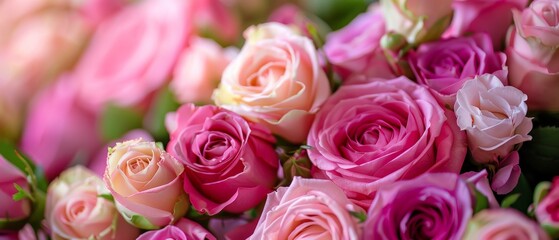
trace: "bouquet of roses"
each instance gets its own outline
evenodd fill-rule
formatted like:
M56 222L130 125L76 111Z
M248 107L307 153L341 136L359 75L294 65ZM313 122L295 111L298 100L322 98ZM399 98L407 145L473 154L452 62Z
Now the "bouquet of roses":
M559 239L559 1L553 0L305 0L5 0L0 2L0 239L343 239Z

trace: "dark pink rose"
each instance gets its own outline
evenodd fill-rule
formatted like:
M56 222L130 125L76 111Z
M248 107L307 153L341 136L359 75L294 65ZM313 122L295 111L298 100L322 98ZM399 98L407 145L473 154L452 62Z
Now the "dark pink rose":
M102 24L93 37L89 46L75 69L75 75L79 82L79 95L84 103L94 111L100 111L106 103L111 102L125 106L139 105L151 94L162 86L168 79L177 58L186 43L191 27L189 23L190 11L184 0L147 0L129 6Z
M418 82L423 85L427 86L434 91L436 96L438 96L446 103L453 105L455 93L459 90L466 81L478 75L486 73L490 73L501 76L506 82L506 69L505 65L506 57L504 53L494 51L489 35L485 34L476 34L469 37L454 38L423 44L418 49L416 52L412 52L409 57L409 63Z
M411 179L427 172L459 172L466 154L465 136L456 125L454 116L439 105L428 89L415 83L404 77L391 80L375 81L369 83L343 86L330 98L317 115L307 140L310 146L309 157L314 165L313 176L330 179L344 190L350 199L365 207L369 206L380 186L399 180Z
M381 11L377 10L371 10L358 16L354 20L345 27L328 35L324 47L324 51L329 62L333 65L335 70L344 78L348 78L353 75L363 75L370 77L391 78L395 76L392 72L391 68L384 55L383 50L380 45L380 40L385 33L385 21Z
M381 187L369 210L367 220L364 225L364 239L449 239L460 240L465 231L468 222L473 212L470 192L466 183L455 173L429 173L410 180L400 181Z
M188 193L192 206L198 211L212 215L225 211L236 213L240 213L254 207L264 199L268 193L272 191L277 177L276 175L279 163L278 157L274 149L275 140L269 131L264 126L247 121L237 114L215 106L208 105L201 107L196 107L191 104L185 104L175 113L168 117L168 127L170 134L170 141L167 147L169 153L186 165L185 174L184 189Z
M453 4L454 12L451 24L443 36L450 37L456 37L465 36L472 33L485 33L490 35L494 48L501 49L508 29L512 22L512 9L522 10L527 4L529 0L454 0Z
M78 95L72 78L61 78L58 83L45 90L36 97L29 110L21 143L21 147L31 158L38 165L44 169L47 178L52 179L65 169L73 162L83 162L87 161L101 144L101 140L96 129L96 117L81 106L78 101Z
M18 221L23 220L29 216L31 212L31 205L29 199L25 199L18 201L14 201L13 196L18 190L13 186L16 184L20 186L23 190L29 191L29 185L25 175L17 168L9 162L0 154L0 202L0 222L11 221ZM0 228L0 233L4 230Z
M177 222L173 225L168 225L162 229L149 231L139 236L136 240L158 240L163 239L186 240L214 240L216 239L209 231L205 229L197 223L191 220L183 218Z

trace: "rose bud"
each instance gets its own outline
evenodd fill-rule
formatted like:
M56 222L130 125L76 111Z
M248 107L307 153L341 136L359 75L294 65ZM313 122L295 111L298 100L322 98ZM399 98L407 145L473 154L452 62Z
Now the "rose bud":
M191 220L184 218L182 218L173 225L169 225L159 230L154 230L146 232L138 237L137 240L158 240L163 239L186 240L214 240L216 239L209 231L205 229L197 223Z
M484 210L478 213L471 219L466 233L463 239L466 240L483 240L502 239L525 240L550 240L550 237L534 222L521 213L514 209L506 208L497 208Z
M17 201L13 199L13 195L18 192L14 185L16 184L26 191L30 191L26 176L16 167L9 162L0 154L0 167L2 174L0 174L0 203L0 223L21 221L27 219L31 212L31 205L29 199L25 198ZM6 229L0 228L0 233L5 230L18 230L16 229Z
M555 177L550 187L546 196L538 203L535 209L535 214L536 218L542 227L549 232L551 236L555 238L559 237L559 177Z

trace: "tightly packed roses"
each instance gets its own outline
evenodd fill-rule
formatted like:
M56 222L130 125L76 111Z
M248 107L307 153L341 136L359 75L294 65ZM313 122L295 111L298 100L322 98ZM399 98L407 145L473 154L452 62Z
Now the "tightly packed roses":
M303 0L258 1L236 0L146 0L28 1L0 0L0 239L143 239L211 240L312 239L364 240L377 239L559 239L559 66L559 0L382 0L360 5L354 1L324 1L320 7Z

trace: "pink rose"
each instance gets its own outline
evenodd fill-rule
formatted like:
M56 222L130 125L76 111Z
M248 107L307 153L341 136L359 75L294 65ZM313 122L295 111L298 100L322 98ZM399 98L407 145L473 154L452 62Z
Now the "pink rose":
M476 214L470 221L464 240L481 240L502 239L525 240L550 240L549 236L534 222L518 211L510 208L500 208L496 209L490 209L484 210Z
M184 50L177 65L175 66L173 79L170 84L170 88L181 103L210 103L212 94L214 90L218 86L222 76L223 71L236 54L234 49L224 49L212 40L198 37L193 37L190 41L189 47Z
M225 69L220 86L214 93L213 97L216 104L269 127L273 133L277 134L291 142L300 143L304 141L316 112L330 94L330 89L328 79L319 64L317 52L311 40L305 37L297 35L287 26L276 23L267 23L249 28L245 33L247 41L236 58Z
M75 161L85 161L91 157L94 152L101 144L101 140L96 130L96 117L81 106L78 101L78 95L72 78L63 77L54 85L45 90L36 97L29 110L21 142L21 148L25 152L44 170L47 178L52 179Z
M550 0L538 0L532 2L531 6L521 12L517 11L513 11L515 26L509 33L506 44L507 48L508 64L510 70L509 77L510 84L518 88L528 95L528 99L527 103L531 110L540 110L559 111L559 70L558 64L559 56L556 52L559 42L559 31L557 27L559 24L559 2Z
M493 45L496 49L501 49L503 43L508 29L512 22L512 9L521 10L527 5L528 0L454 0L453 3L454 12L451 24L444 34L447 37L458 37L473 33L487 33L491 38Z
M313 176L330 179L345 191L349 198L367 209L380 186L400 180L413 178L428 172L459 172L466 154L465 138L454 123L454 117L443 109L426 88L418 85L402 77L397 79L343 86L330 98L317 115L307 140L310 147L309 156L314 165Z
M174 115L169 115L169 122L176 122L169 128L170 136L170 141L167 147L168 151L186 166L185 173L184 189L189 196L191 204L196 210L213 215L223 211L235 213L241 213L259 204L274 187L277 179L276 175L279 163L279 159L274 149L275 139L265 127L245 120L240 116L232 112L210 105L196 107L190 103L182 106Z
M401 181L382 186L378 191L376 197L369 210L367 220L364 224L364 239L451 239L460 240L465 231L467 224L473 212L470 192L466 183L453 173L427 173L414 179Z
M83 167L78 166L66 170L48 186L45 218L53 239L134 239L139 235L139 230L130 225L119 215L113 202L100 196L108 193L101 179Z
M208 224L211 231L217 236L224 236L218 239L231 240L245 240L249 238L253 234L259 219L257 218L252 220L246 219L241 216L241 218L227 218L223 219L215 218L210 219Z
M190 31L189 19L190 13L185 2L180 0L146 0L130 6L109 19L98 29L84 55L76 67L74 73L79 83L79 94L83 102L96 112L101 110L104 104L111 102L124 106L139 105L164 84L169 76L179 54L185 45Z
M1 171L0 178L0 203L0 222L11 221L18 221L26 219L31 214L31 205L28 199L24 199L17 201L13 200L13 196L17 191L13 184L19 185L23 189L29 191L29 185L26 176L17 168L9 162L0 154L0 167ZM0 229L1 232L6 229Z
M328 180L312 179L305 179L296 177L289 187L281 187L275 192L269 194L260 219L252 236L247 239L251 240L270 239L268 240L305 238L312 239L360 239L361 231L357 220L351 213L365 214L364 210L353 204L335 184Z
M559 230L559 177L555 176L546 196L543 198L541 202L537 203L535 210L535 215L540 225L544 227L544 229L549 230L550 233L554 233L552 237L557 238L559 235L558 228Z
M334 65L335 69L345 80L352 75L363 75L368 77L391 78L395 76L392 72L391 68L386 59L383 50L380 45L380 39L385 33L385 21L382 13L379 9L375 9L357 16L354 20L345 27L328 35L324 47L324 51L329 62Z
M503 169L509 172L515 170L511 168L518 164L518 155L511 154L522 142L532 140L528 134L532 128L531 119L527 117L526 95L519 90L511 86L504 86L501 80L494 75L485 74L466 82L456 95L456 102L454 107L458 126L467 132L468 138L468 145L476 164L485 165L492 165L498 169ZM507 184L508 180L504 180L499 186L507 185L498 193L507 193L515 187L519 174L519 169L516 169L516 174L505 174L514 177L511 184Z
M296 5L291 3L286 3L276 8L270 15L268 19L269 22L275 22L283 24L295 28L300 33L310 38L314 37L309 31L309 27L312 26L317 32L320 36L324 36L330 29L328 25L319 18L305 11Z
M467 182L471 192L472 197L472 201L475 202L478 198L476 192L484 196L487 201L487 208L498 208L500 207L491 188L488 177L488 174L486 170L483 170L479 172L474 172L472 171L461 174L460 176L463 180Z
M481 74L488 73L492 73L501 76L505 84L507 71L505 66L506 56L503 52L494 52L489 35L481 33L469 37L457 38L442 40L434 42L422 44L417 51L413 52L409 55L409 62L418 82L423 85L427 86L434 91L434 95L447 104L453 105L456 93L467 80Z
M235 13L229 7L225 1L219 0L196 0L189 3L193 6L194 12L193 23L196 31L199 35L213 39L225 45L231 45L236 43L240 36L241 27L240 22Z
M156 229L171 224L182 217L186 213L188 206L188 200L182 188L182 181L184 166L174 158L153 142L147 142L137 139L115 144L109 151L107 162L107 168L103 180L113 196L118 210L128 222L142 229Z
M177 222L173 225L169 225L162 229L158 230L154 230L146 232L137 238L137 240L157 240L164 239L187 240L214 240L216 239L209 231L205 229L197 223L191 220L183 218Z
M44 231L42 230L38 230L37 234L30 224L26 224L18 233L16 238L14 235L14 239L27 240L48 240L48 238Z

